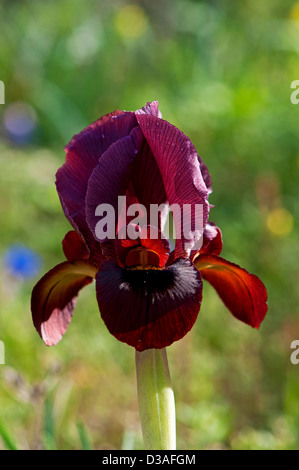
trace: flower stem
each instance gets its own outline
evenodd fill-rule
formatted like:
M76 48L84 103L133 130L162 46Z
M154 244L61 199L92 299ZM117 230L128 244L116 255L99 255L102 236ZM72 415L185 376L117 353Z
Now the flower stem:
M176 450L176 444L175 404L169 371L166 350L165 349L151 349L140 352L136 351L136 358L137 385L139 408L144 444L146 450Z

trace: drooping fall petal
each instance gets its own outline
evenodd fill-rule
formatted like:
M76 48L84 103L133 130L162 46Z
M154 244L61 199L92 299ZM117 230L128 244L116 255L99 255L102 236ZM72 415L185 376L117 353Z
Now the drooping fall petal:
M171 266L162 270L135 270L123 269L113 262L109 261L103 263L96 277L96 289L98 302L101 315L109 331L118 339L134 347L139 351L154 348L163 348L180 339L191 329L197 317L200 308L202 295L202 283L200 274L189 260L178 260Z
M210 283L216 290L218 294L226 306L235 317L245 323L250 325L255 328L259 328L260 324L264 318L268 309L267 302L267 294L265 286L257 276L249 273L235 264L231 263L220 257L214 255L204 254L195 259L194 264L201 273L202 277Z
M92 282L98 269L87 261L79 260L81 261L64 262L58 265L45 274L35 286L32 292L31 303L32 316L34 325L41 337L48 346L54 345L58 343L67 329L72 317L80 289Z
M201 238L203 231L208 219L209 210L208 197L209 192L202 175L201 171L199 158L193 145L188 137L183 134L180 130L166 121L151 115L137 115L138 123L146 139L158 165L164 185L166 194L170 205L178 204L180 210L180 214L173 212L173 216L176 229L176 257L186 257L187 245L191 249L194 244ZM186 233L182 219L182 213L183 205L193 208L197 205L202 207L202 220L196 234L194 229L196 216L194 210L190 214L190 228L189 232L194 231L194 239L191 238L192 233Z

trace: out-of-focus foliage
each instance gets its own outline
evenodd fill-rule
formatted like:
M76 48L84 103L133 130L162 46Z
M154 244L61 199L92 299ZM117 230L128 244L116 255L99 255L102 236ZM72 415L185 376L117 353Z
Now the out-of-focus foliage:
M56 348L46 348L32 326L30 314L30 291L41 274L62 260L61 240L69 227L62 213L54 185L55 173L64 160L63 146L87 124L115 108L133 110L157 98L164 117L188 134L213 175L212 218L222 230L224 241L223 256L257 274L266 284L269 295L269 313L258 332L232 318L209 285L204 285L204 297L197 324L183 340L171 346L168 353L176 400L178 449L224 448L233 449L299 449L299 367L290 363L291 341L299 338L299 237L298 232L299 106L291 103L291 82L299 78L299 2L288 0L248 0L241 2L170 0L129 2L101 0L2 1L0 5L0 78L5 84L5 105L0 105L1 131L0 158L1 263L0 340L4 341L6 365L0 365L0 448L75 449L79 448L116 449L142 448L137 402L133 349L111 337L99 316L93 286L88 286L80 296L72 323L62 342ZM14 277L5 264L5 253L17 244L35 251L44 262L40 272L32 278Z

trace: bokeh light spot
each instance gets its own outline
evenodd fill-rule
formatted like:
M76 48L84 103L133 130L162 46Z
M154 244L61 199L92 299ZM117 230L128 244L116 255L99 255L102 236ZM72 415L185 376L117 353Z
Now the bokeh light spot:
M25 144L29 143L32 139L37 122L37 118L36 113L32 106L26 103L20 102L15 102L8 106L4 113L3 121L5 130L7 135L14 143L19 144Z
M115 27L118 33L122 36L128 38L137 38L143 35L147 28L148 23L148 19L144 11L140 6L136 5L127 5L119 10L115 18Z
M299 21L299 2L296 2L293 6L290 13L290 17L292 20Z
M279 237L283 237L289 234L292 230L294 222L293 216L289 211L285 209L280 207L281 208L276 208L271 211L268 215L266 221L268 230L274 235Z

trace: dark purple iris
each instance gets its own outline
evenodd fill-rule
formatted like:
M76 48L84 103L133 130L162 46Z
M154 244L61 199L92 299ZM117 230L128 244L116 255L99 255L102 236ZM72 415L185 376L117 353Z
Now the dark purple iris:
M72 317L79 290L95 278L97 298L101 315L108 329L115 337L140 351L152 348L163 348L180 339L191 329L198 315L202 298L202 277L211 283L227 307L236 318L258 329L267 311L267 294L263 283L255 276L220 257L222 242L220 229L208 221L210 206L207 199L211 190L211 179L206 166L198 155L190 140L180 130L161 118L156 101L135 112L116 111L98 120L73 138L66 148L66 162L57 172L56 186L64 212L74 230L67 233L63 241L63 249L67 260L52 269L35 286L32 293L32 311L34 325L47 345L54 345L62 338ZM147 224L134 226L137 234L134 239L127 236L127 230L132 218L126 216L121 221L118 210L120 196L125 197L127 205L138 204L149 214L152 206L179 207L180 214L172 212L177 235L174 249L170 254L170 247L162 232L166 214L160 211L156 226ZM201 242L198 249L195 239L188 235L180 223L185 206L201 206L202 229L196 231L196 236ZM97 208L105 204L115 209L114 232L112 236L98 237L97 226L99 219ZM196 213L190 209L190 227L196 227Z

